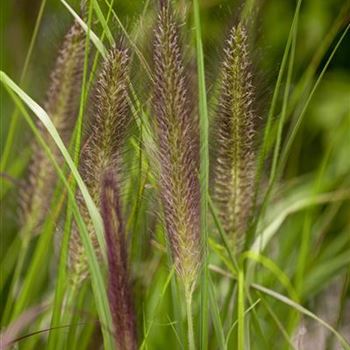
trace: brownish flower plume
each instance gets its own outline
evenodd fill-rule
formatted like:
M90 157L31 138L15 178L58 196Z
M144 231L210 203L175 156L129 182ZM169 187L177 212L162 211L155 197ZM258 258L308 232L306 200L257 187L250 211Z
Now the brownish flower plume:
M214 194L222 223L225 230L234 241L235 246L239 250L244 237L252 207L255 157L254 140L254 123L255 117L253 107L254 97L246 31L243 25L239 24L231 30L226 46L222 74L222 85L218 111L215 122L216 139L215 184Z
M84 56L85 33L79 24L75 22L66 35L64 39L63 45L59 52L55 67L51 75L51 82L48 91L46 101L44 106L57 130L65 143L69 141L76 118L81 87ZM57 177L53 166L40 145L33 143L33 154L29 170L29 177L21 193L21 218L22 224L36 229L44 220L48 210L52 196L54 187ZM49 146L55 157L62 162L62 158L54 142L47 131L40 122L37 123L43 137Z
M157 152L157 159L159 163L159 180L161 200L164 210L165 223L171 250L178 274L188 285L192 284L195 280L200 262L200 192L198 176L198 127L196 120L191 112L187 82L183 62L178 27L168 1L160 1L160 8L157 25L155 30L154 53L154 62L155 78L153 104L155 121Z
M128 272L127 249L123 217L121 212L120 193L114 172L111 169L106 171L102 179L101 204L101 211L104 225L106 241L108 262L109 284L108 288L109 300L114 327L115 337L118 349L123 350L137 350L136 320Z
M121 164L122 152L126 134L131 118L129 111L128 98L128 90L129 56L127 50L116 47L110 51L105 61L97 83L95 106L95 111L91 122L91 126L86 145L83 150L81 160L81 173L94 202L98 205L100 202L100 192L102 175L106 169L113 169L117 174L120 170ZM70 250L71 262L74 278L80 280L86 277L88 267L83 246L81 243L79 234L75 226L73 229L72 241ZM87 225L90 236L96 248L98 247L97 238L88 211L80 194L79 193L78 199L83 217Z

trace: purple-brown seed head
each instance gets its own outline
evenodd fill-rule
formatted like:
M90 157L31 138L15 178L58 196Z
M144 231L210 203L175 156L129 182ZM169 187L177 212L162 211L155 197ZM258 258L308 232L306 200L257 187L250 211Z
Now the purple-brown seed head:
M124 225L120 201L120 192L116 178L113 170L110 169L105 171L102 178L101 193L101 210L104 226L107 250L109 283L108 288L108 293L114 328L116 342L119 350L137 350L136 319L129 279L127 255L127 248Z
M81 170L82 176L93 199L96 204L100 203L102 174L108 169L113 169L116 175L121 172L123 157L123 149L131 117L128 99L129 75L129 55L127 49L116 47L109 52L105 60L97 81L96 96L94 104L94 110L91 122L91 126L87 138L86 145L83 149L81 159ZM78 283L87 276L88 267L85 254L76 225L73 229L70 251L70 262L73 278ZM92 222L82 196L78 193L77 199L87 226L90 237L99 256L99 246Z
M156 132L157 158L159 165L159 182L161 199L164 210L164 218L171 251L178 274L189 284L194 283L200 263L201 250L200 237L200 193L198 175L198 126L191 110L186 73L183 62L179 31L174 15L168 1L161 1L157 24L155 31L154 50L154 74L155 78L153 102L154 124Z

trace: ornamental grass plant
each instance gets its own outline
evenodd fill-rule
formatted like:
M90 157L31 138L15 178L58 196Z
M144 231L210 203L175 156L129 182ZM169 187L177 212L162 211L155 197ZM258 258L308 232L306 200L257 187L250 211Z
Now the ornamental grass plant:
M108 349L132 350L139 349L260 349L350 349L350 243L349 204L350 196L350 106L349 25L350 1L287 0L282 6L280 0L210 1L155 0L135 1L42 1L29 13L26 1L2 2L1 83L1 162L0 349ZM52 43L63 42L56 51ZM32 35L21 36L29 27ZM45 67L53 67L50 76Z

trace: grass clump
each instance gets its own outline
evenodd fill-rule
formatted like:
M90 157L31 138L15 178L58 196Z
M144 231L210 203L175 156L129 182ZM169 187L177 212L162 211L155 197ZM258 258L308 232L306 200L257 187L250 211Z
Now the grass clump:
M33 147L22 150L30 155L29 180L20 195L23 206L21 220L11 213L16 184L26 166L19 147L12 161L8 155L17 145L11 143L22 133L15 122L11 123L4 151L5 160L2 164L0 199L8 204L1 207L2 244L7 248L1 251L1 338L6 348L62 350L111 349L257 349L261 350L298 348L303 343L306 348L335 349L337 344L349 350L346 330L349 281L349 227L348 220L350 169L346 156L350 152L346 136L350 131L347 103L346 77L329 77L328 70L334 66L350 27L347 20L348 4L342 5L330 31L314 52L303 47L316 40L299 40L301 28L307 37L308 12L302 1L298 1L294 13L278 22L290 21L291 25L284 53L279 51L277 59L267 48L263 62L257 62L256 70L275 71L276 62L282 59L267 118L261 110L258 118L267 119L266 126L258 127L256 101L261 94L252 71L252 49L275 45L275 22L268 4L258 9L254 0L244 1L233 26L230 6L221 1L144 1L82 1L82 20L67 1L60 0L75 19L59 53L43 109L4 72L0 71L0 80L20 113L27 121L37 140ZM90 66L90 45L96 45L95 60ZM218 64L217 50L224 43L223 61ZM322 327L322 335L313 336L314 325ZM222 33L229 27L228 39L222 44ZM32 80L28 89L38 89ZM45 5L45 0L40 7L39 19ZM207 105L216 106L212 114ZM33 116L41 122L33 123Z

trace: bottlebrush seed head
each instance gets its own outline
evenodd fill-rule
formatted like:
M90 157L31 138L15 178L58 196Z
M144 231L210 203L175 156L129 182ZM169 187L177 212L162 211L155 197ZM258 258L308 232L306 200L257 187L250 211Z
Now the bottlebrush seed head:
M253 107L254 95L247 40L247 33L244 26L240 24L231 30L224 53L224 59L221 80L222 78L221 92L217 114L215 122L216 141L215 178L214 195L218 208L221 221L226 232L233 238L235 246L239 250L244 239L244 234L246 230L251 212L253 200L253 190L255 169L255 159L256 155L254 139L255 131L255 113Z
M82 155L82 171L89 187L93 188L96 183L99 187L99 181L96 181L106 168L113 167L117 170L120 170L120 160L127 131L131 121L128 99L129 69L129 55L127 49L117 48L113 48L109 53L98 79L96 92L97 96L95 104L95 110L94 115L91 121L91 131L87 145ZM98 195L98 189L94 195Z
M129 279L127 255L127 248L124 225L120 201L120 193L115 175L113 169L106 170L102 178L101 193L101 212L103 220L105 232L107 250L109 283L108 290L109 302L113 321L116 343L119 350L137 350L137 344L136 319Z
M65 143L69 141L74 124L75 123L82 80L82 70L84 60L85 34L79 23L75 22L66 35L64 39L63 45L58 54L54 70L51 75L51 80L44 107L60 135ZM52 197L54 185L57 178L56 173L44 150L36 142L32 144L33 154L29 170L29 177L27 182L21 192L21 220L23 225L28 225L34 228L38 228L45 218ZM63 162L62 157L49 134L40 122L37 125L40 130L43 137L59 162Z
M187 80L183 63L179 32L173 13L168 1L164 0L160 2L157 25L155 29L154 52L154 73L155 77L153 103L154 123L156 134L156 140L157 150L156 155L159 166L159 182L161 199L164 210L164 218L171 251L178 274L188 284L192 284L195 280L200 262L201 251L200 236L200 192L198 176L198 165L199 161L198 146L198 126L190 108Z
M109 53L104 63L98 78L96 93L95 108L87 141L81 156L81 172L84 180L93 199L96 204L100 203L100 197L101 179L102 175L106 169L113 169L115 173L119 173L121 168L123 148L127 132L131 119L128 100L129 68L129 55L126 49L115 47ZM84 250L76 227L73 228L72 241L70 250L71 260L71 265L73 272L74 279L77 279L77 283L86 277L88 268ZM98 243L88 211L80 194L78 194L78 201L90 235L94 245L98 250Z

